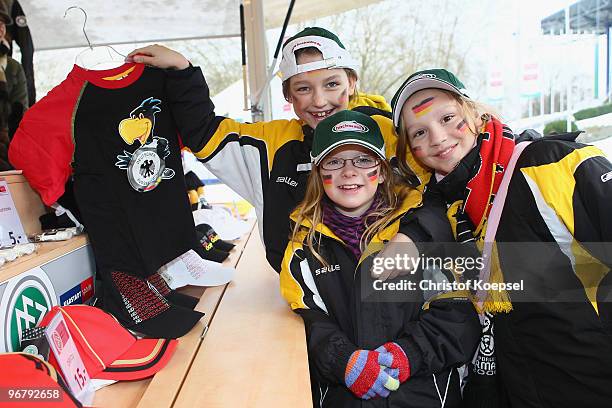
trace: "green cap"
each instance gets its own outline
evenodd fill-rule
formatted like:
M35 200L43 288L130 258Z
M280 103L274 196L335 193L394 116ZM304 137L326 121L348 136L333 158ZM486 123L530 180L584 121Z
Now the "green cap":
M301 31L288 39L284 42L283 47L287 45L291 42L299 38L305 37L312 36L322 37L330 39L337 43L337 45L344 49L346 48L340 40L338 36L326 29L319 27L306 27Z
M407 99L415 93L421 90L432 88L446 90L469 98L464 85L454 74L444 69L430 69L416 72L410 76L401 86L394 96L391 102L393 119L394 126L399 133L399 130L402 108Z
M320 122L315 129L311 153L312 159L315 165L318 165L326 155L336 148L343 145L359 145L367 148L373 152L382 159L385 160L385 145L383 137L377 122L368 115L356 111L344 110L334 114Z

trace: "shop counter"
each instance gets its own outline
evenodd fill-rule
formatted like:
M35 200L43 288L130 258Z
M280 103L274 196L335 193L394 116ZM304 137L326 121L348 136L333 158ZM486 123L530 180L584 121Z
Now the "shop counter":
M257 228L255 227L240 240L224 264L238 268L234 280L226 285L208 288L186 287L183 292L201 298L196 309L206 313L202 320L185 336L179 339L177 350L167 366L152 378L139 381L119 382L98 390L95 395L94 405L102 407L120 407L229 406L267 407L272 406L312 407L304 330L300 317L293 314L280 296L277 275L267 263Z
M95 264L91 248L85 235L81 235L66 241L40 243L35 253L18 258L0 267L0 347L0 352L18 350L21 330L35 326L52 306L84 303L93 297Z

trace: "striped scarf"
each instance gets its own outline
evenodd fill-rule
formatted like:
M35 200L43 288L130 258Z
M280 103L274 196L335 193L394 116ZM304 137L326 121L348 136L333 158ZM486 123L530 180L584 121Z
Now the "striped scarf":
M478 135L477 146L468 153L456 168L439 182L437 187L443 194L447 202L457 209L456 216L456 239L459 243L483 239L486 231L486 221L496 194L502 180L505 168L511 158L515 144L515 137L511 130L493 116L485 125L484 131Z
M324 199L322 203L323 213L323 224L332 230L347 246L358 261L361 256L360 240L366 229L366 219L368 215L378 208L382 201L381 196L377 193L370 207L360 217L351 217L340 213L329 199Z
M515 136L510 129L495 118L491 117L486 123L484 128L477 138L477 146L464 157L456 168L436 184L432 184L432 189L442 194L449 207L447 213L450 222L457 242L462 244L467 256L479 256L484 240L489 213L515 146ZM512 309L508 294L504 291L489 291L489 295L484 305L484 309L492 313L507 312ZM503 282L503 274L498 265L491 268L490 282ZM463 274L463 279L472 279L478 277L476 269ZM497 262L494 256L493 263Z

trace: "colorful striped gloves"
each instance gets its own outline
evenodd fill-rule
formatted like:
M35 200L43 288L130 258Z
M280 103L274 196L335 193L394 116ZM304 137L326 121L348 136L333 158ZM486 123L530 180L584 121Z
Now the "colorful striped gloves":
M408 359L404 351L397 343L393 342L388 342L381 346L374 351L381 353L390 353L392 356L392 360L390 364L385 364L385 366L389 368L398 370L398 375L394 377L396 377L399 381L401 383L405 382L410 376L410 367Z
M393 391L397 390L401 382L405 381L409 376L410 369L407 357L401 348L395 343L387 343L374 351L364 350L356 350L349 359L345 372L345 385L358 397L366 400L377 396L386 397Z

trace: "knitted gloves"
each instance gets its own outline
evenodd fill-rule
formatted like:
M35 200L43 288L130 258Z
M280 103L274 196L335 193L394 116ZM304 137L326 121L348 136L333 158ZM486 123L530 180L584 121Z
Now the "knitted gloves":
M399 380L400 384L404 382L410 377L410 367L408 359L404 351L397 343L393 342L388 342L374 350L381 353L388 353L392 355L392 360L389 364L385 364L386 367L393 369L398 369L399 375L395 377Z
M400 381L389 374L397 374L397 372L386 373L385 368L393 363L393 356L390 352L384 351L355 350L349 359L345 372L345 385L358 397L366 400L378 396L387 397L391 391L397 390Z

